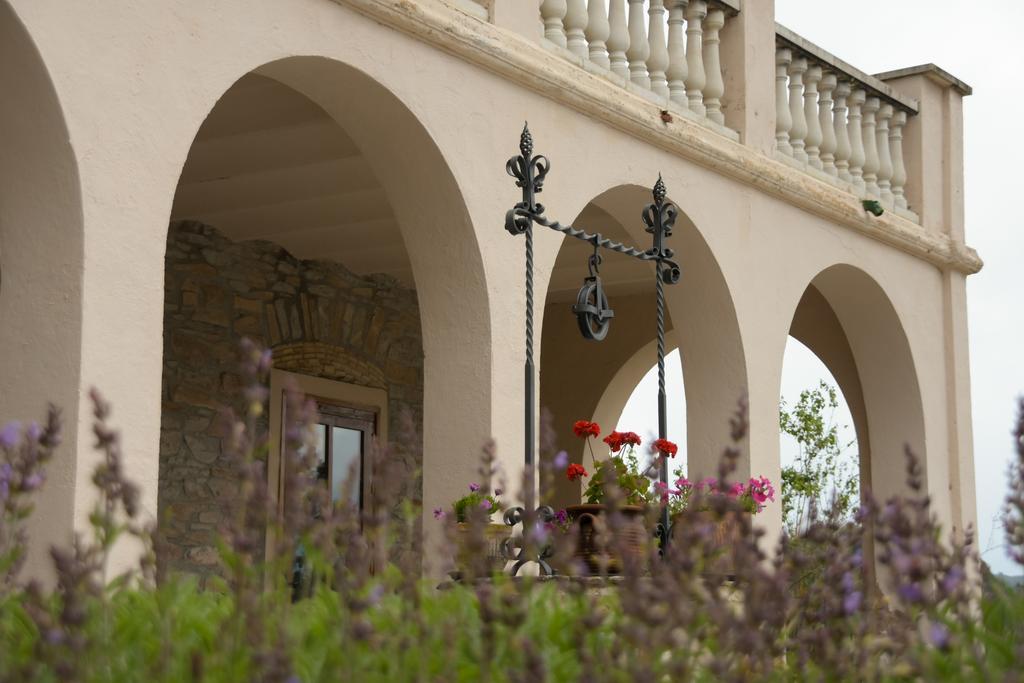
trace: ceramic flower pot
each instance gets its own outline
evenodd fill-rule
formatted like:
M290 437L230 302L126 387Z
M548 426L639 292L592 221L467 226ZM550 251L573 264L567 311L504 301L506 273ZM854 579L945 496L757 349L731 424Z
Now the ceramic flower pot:
M580 504L566 507L567 512L577 535L574 558L582 563L590 573L595 574L605 571L609 574L621 574L627 562L643 568L652 535L646 524L646 507L627 505L618 508L621 518L621 524L616 530L616 538L613 538L609 527L606 507L602 504Z
M511 528L503 524L490 523L483 527L483 552L489 573L495 573L503 570L506 562L502 554L502 543L511 536ZM456 540L457 549L456 564L456 570L462 573L464 569L472 564L474 549L470 540L471 528L468 523L459 522L456 526L457 533Z

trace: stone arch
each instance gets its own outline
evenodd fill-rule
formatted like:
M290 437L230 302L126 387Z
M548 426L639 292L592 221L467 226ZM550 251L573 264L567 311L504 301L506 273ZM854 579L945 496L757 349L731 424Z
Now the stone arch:
M587 245L576 240L565 240L556 259L549 287L543 330L541 369L541 405L550 408L556 423L560 447L575 446L568 428L572 420L602 417L615 421L639 379L655 364L654 271L649 264L633 264L610 277L608 290L616 317L608 339L596 346L581 339L569 314L547 316L561 304L573 278L583 279ZM682 270L682 279L677 285L666 287L667 328L674 331L667 338L667 352L677 345L681 353L686 397L686 450L690 472L712 473L728 436L728 420L746 391L747 379L742 339L730 288L710 246L686 212L685 203L676 202L681 210L669 243ZM649 239L640 220L640 212L651 200L650 190L636 185L620 185L598 194L580 214L575 226L644 246ZM570 502L579 490L560 483L558 502ZM569 451L571 457L582 458L581 448ZM581 366L589 368L585 376L580 375ZM684 417L669 415L670 420Z
M388 385L390 416L397 417L403 412L390 407L396 396L423 422L422 458L414 462L423 481L414 494L427 511L451 498L476 468L475 454L491 430L488 384L480 381L480 368L489 368L491 351L488 295L480 251L462 194L441 151L413 112L380 82L354 67L325 57L289 57L260 66L248 75L272 81L323 111L331 125L343 130L360 155L362 178L380 185L366 197L365 206L386 202L394 216L398 234L389 236L407 255L409 272L393 277L351 272L362 264L350 261L330 276L342 282L347 297L406 302L389 320L373 318L372 303L330 308L326 314L306 298L315 288L303 283L299 291L273 295L273 306L255 305L254 337L265 333L266 341L281 352L284 364L302 373L323 362L318 375L330 374L333 361L340 375L365 386ZM285 252L291 268L307 268L323 255L343 255L350 235L331 223L316 227L304 244L296 242L297 257ZM178 196L172 215L178 219L197 218L181 207ZM177 427L164 425L163 436L172 431L178 445ZM327 333L321 331L336 323L344 329ZM230 236L245 240L260 235L242 234ZM193 142L193 152L202 137L201 128ZM272 239L287 238L287 228ZM372 224L365 234L374 240ZM222 98L207 117L215 115ZM276 312L278 298L285 301Z
M861 494L869 492L879 501L906 492L905 448L917 454L927 486L927 461L923 402L911 347L898 313L882 287L871 275L853 265L837 264L821 270L807 285L793 313L789 334L802 343L819 358L833 376L849 407L858 445ZM876 574L874 540L868 528L864 535L865 569L869 581L873 586Z
M49 574L49 544L66 541L75 518L77 417L80 411L79 390L82 319L83 219L79 174L61 104L43 59L17 15L7 2L0 0L0 88L7 104L0 111L0 250L0 419L41 420L49 401L61 408L65 421L62 447L49 467L48 482L39 495L36 508L46 513L34 515L29 521L30 546L26 571L36 575Z
M909 448L916 454L927 478L924 409L916 367L910 344L899 315L881 285L865 271L849 264L837 264L824 269L812 279L794 311L790 333L819 357L835 378L850 407L861 455L861 486L870 489L880 500L905 491L905 449Z

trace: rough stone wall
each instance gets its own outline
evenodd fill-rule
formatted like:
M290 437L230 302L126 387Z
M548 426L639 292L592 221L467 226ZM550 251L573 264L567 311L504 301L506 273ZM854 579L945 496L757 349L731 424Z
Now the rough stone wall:
M170 225L166 257L162 410L158 507L163 554L169 568L207 575L216 569L216 554L213 544L216 529L238 493L236 481L222 452L220 413L223 407L240 405L240 381L237 368L239 341L246 336L274 350L274 368L388 390L389 435L400 434L399 420L408 413L417 427L422 424L423 358L420 321L416 294L385 275L357 276L338 263L299 260L275 244L266 241L232 242L210 226L190 221ZM422 500L421 448L403 448L394 454L405 474L395 505Z

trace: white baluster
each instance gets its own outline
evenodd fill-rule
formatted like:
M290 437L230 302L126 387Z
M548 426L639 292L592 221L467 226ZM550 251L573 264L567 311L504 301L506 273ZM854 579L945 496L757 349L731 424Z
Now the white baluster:
M866 190L870 197L881 198L877 181L877 175L879 168L879 161L877 145L875 113L880 109L880 100L876 97L870 97L865 100L862 110L863 115L862 126L862 134L865 153L865 160L863 170L863 174Z
M669 66L666 72L671 99L679 104L688 105L685 90L685 83L688 73L685 48L685 26L684 9L686 5L686 0L671 0L668 19L668 42Z
M609 19L605 9L605 0L589 0L588 13L588 20L585 33L586 38L589 44L589 57L592 62L605 68L610 68L610 63L606 41L608 40L610 33Z
M849 168L852 183L862 193L865 189L865 182L863 178L863 166L865 162L865 153L862 135L862 114L861 110L866 98L866 94L864 90L857 88L851 95L849 101L849 120L848 124L851 147L851 154L849 162Z
M610 67L615 74L628 79L630 74L626 54L630 44L630 40L626 22L625 0L609 0L609 19L610 33L607 43L609 51Z
M804 140L808 130L803 103L803 84L802 77L807 68L807 59L797 58L791 62L789 70L789 106L792 122L789 133L790 143L793 149L793 157L803 163L807 163L808 156L805 150Z
M541 15L544 25L544 34L547 39L559 46L566 47L567 43L566 35L564 30L563 21L567 11L567 7L566 0L543 0L540 6Z
M904 193L904 188L907 178L907 174L903 156L902 139L902 131L907 119L907 113L903 111L897 111L892 118L890 129L890 141L893 164L893 175L891 181L891 186L894 197L894 205L901 209L907 209L908 205Z
M837 146L837 142L833 117L833 92L837 86L837 76L830 72L824 75L819 84L819 124L822 136L822 140L819 147L822 166L823 170L830 175L834 176L838 175L835 159L835 153Z
M629 21L628 25L630 41L630 45L626 52L629 63L630 79L636 84L646 88L650 88L650 81L646 65L646 61L649 55L649 46L646 35L646 18L644 8L644 0L629 0Z
M789 132L792 126L792 120L788 103L788 67L792 60L792 54L791 50L783 48L776 51L776 148L782 153L792 156L794 150L790 144Z
M588 21L586 0L567 0L567 12L563 22L566 32L567 48L576 55L585 58L589 55L588 45L586 40L585 31Z
M809 165L818 169L822 169L822 163L820 157L820 146L822 139L822 133L818 111L818 91L817 86L822 77L822 68L817 65L811 65L804 75L804 113L807 124L807 132L804 143Z
M687 23L687 41L686 50L688 66L688 74L685 82L689 106L691 110L702 116L706 113L703 101L703 91L706 81L702 51L702 22L707 14L707 3L703 0L690 0L684 13Z
M647 60L647 66L651 83L651 89L657 94L667 98L669 94L666 72L669 62L665 29L666 25L664 0L650 0L649 11L649 29L648 33L649 49L649 56Z
M703 102L706 108L708 118L717 123L724 125L724 116L721 110L721 103L720 99L724 93L724 86L720 58L720 40L719 31L724 26L725 20L724 12L720 9L710 9L704 24L703 47L703 54L706 77L706 84L703 90Z
M893 108L891 104L885 103L880 107L877 117L876 137L877 141L877 149L879 160L879 168L877 173L880 197L887 205L892 205L894 201L894 196L891 190L891 180L893 173L893 165L890 152L889 140L890 136L889 123L893 113Z
M833 114L836 143L835 156L835 164L838 176L842 181L852 182L852 177L849 170L851 151L850 139L847 126L847 99L851 91L851 85L845 81L840 81L835 88Z

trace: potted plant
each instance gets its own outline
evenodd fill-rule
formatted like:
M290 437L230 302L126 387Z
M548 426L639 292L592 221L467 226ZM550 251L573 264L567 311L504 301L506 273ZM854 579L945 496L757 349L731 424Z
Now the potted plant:
M492 522L493 514L502 512L503 506L499 498L502 494L501 489L496 489L491 493L487 493L476 482L468 485L469 493L454 501L449 509L438 508L434 510L434 518L440 520L454 520L456 552L456 571L460 576L473 562L473 554L480 551L479 544L475 548L471 534L475 528L481 530L483 551L487 567L491 573L504 569L505 561L501 551L503 541L510 536L511 530L505 524Z
M740 482L725 485L712 476L693 483L677 470L677 479L670 485L655 484L663 505L668 507L671 529L675 530L680 524L699 524L709 526L712 530L712 553L706 560L705 573L731 576L736 573L724 548L741 541L744 527L735 511L753 515L762 511L767 503L775 500L775 488L765 476L751 477L746 483ZM723 497L731 501L728 506L716 505L716 497ZM730 508L734 514L727 513Z
M578 533L575 556L592 572L620 573L628 559L639 564L643 562L651 536L646 519L650 504L654 499L650 474L654 471L652 463L642 468L636 450L642 443L637 433L614 431L603 439L609 450L609 456L599 462L594 452L591 440L600 436L600 427L596 423L582 420L574 424L573 433L586 442L596 464L596 470L592 477L582 465L574 463L567 466L566 475L570 481L589 480L583 494L584 504L567 506L566 510ZM614 492L616 499L615 509L622 517L614 539L609 532L609 496ZM676 453L677 447L667 440L659 439L652 444L652 449L659 457L668 457Z

